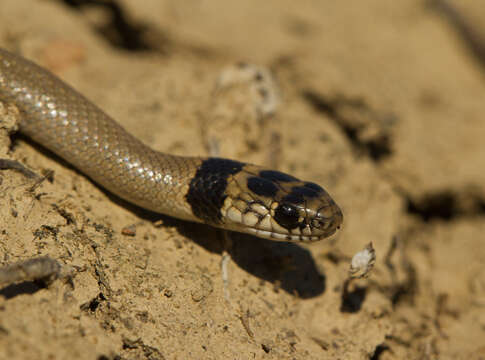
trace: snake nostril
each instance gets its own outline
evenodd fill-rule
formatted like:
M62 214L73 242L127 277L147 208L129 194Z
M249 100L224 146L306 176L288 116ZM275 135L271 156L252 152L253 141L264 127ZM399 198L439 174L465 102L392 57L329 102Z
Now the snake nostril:
M315 228L319 228L321 227L323 223L322 221L317 219L313 219L311 222L311 226Z

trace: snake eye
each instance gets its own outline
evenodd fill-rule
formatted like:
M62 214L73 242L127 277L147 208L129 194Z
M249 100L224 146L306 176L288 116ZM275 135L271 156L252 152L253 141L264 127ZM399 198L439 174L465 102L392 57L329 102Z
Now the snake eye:
M276 208L275 213L274 219L278 222L278 224L287 229L292 229L296 228L299 224L298 220L299 218L299 213L296 207L292 205L288 204L282 204Z

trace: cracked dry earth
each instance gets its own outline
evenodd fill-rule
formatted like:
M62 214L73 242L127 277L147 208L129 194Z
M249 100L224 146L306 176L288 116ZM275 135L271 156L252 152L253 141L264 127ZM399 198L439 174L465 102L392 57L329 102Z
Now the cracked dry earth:
M468 359L485 359L485 183L483 135L485 131L485 87L483 50L485 35L483 1L330 2L322 1L234 1L188 2L118 0L114 1L0 1L0 46L21 53L54 72L100 106L143 141L158 150L184 155L216 154L276 168L325 186L344 210L344 228L332 239L309 245L272 242L232 233L228 242L218 230L149 213L125 203L102 190L69 165L13 131L19 115L9 103L0 105L0 157L25 166L41 178L30 178L17 169L0 170L0 266L6 266L48 255L68 274L50 281L36 278L0 284L0 359ZM372 241L378 257L371 276L346 286L350 257ZM274 75L261 90L245 73L237 72L242 61Z

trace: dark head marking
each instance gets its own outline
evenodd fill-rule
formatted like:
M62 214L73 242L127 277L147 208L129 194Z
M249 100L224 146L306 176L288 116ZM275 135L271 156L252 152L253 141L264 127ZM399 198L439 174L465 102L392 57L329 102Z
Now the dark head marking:
M316 184L311 182L306 182L305 181L304 186L313 190L317 192L322 192L324 191L323 188Z
M259 173L261 177L271 181L290 182L295 181L299 181L297 178L281 172L272 170L264 170Z
M316 198L320 196L320 192L318 192L308 187L304 186L296 186L292 188L291 187L291 191L289 195L293 194L297 196L300 196L308 198Z
M220 223L221 215L220 211L226 197L225 192L227 185L229 176L240 172L245 164L232 160L216 158L210 158L203 161L189 185L189 189L186 195L186 199L192 210L193 214L205 222L215 224Z
M249 177L247 184L248 188L256 194L260 196L270 197L274 197L278 191L278 187L272 182L263 178L257 177L251 177L250 179Z
M304 203L305 201L304 197L302 194L291 192L291 193L285 196L281 199L282 202L287 203L297 204L300 205Z

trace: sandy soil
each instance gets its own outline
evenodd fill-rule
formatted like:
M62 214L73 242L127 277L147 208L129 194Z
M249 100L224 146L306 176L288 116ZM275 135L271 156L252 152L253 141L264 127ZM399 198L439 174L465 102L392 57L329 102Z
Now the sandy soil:
M54 175L37 186L18 171L0 171L0 246L2 267L46 254L74 272L72 277L45 285L30 280L0 287L0 359L8 359L455 359L485 359L485 176L484 61L446 11L425 1L221 1L116 1L119 7L85 6L71 7L60 1L4 0L0 2L0 46L19 52L50 69L99 105L143 141L160 150L180 154L207 155L217 142L219 155L269 166L324 185L344 210L345 226L334 238L307 246L272 242L232 233L228 257L223 257L224 242L220 231L148 213L110 196L76 170L23 137L11 134L16 112L6 104L0 108L0 157L19 161L40 175L52 170ZM269 69L275 77L275 114L264 113L249 81L218 91L218 79L242 61ZM345 287L350 257L371 241L378 259L371 277ZM483 3L469 0L454 4L485 40ZM223 286L221 259L228 258L229 285Z

